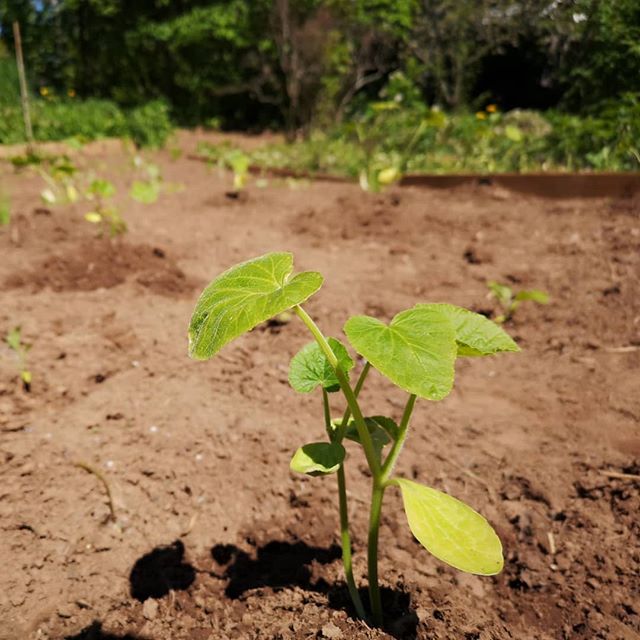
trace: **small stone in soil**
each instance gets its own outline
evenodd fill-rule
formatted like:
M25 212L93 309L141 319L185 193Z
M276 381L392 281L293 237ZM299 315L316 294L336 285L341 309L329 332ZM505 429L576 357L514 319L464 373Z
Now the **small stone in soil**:
M157 616L158 610L158 602L152 598L145 600L143 605L142 612L145 619L149 620L153 620Z
M327 638L331 640L339 640L343 638L343 633L332 621L323 626L321 631L322 637Z

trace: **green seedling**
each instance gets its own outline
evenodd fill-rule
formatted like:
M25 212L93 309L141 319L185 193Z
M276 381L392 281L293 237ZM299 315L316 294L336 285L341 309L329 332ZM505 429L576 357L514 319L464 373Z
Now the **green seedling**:
M541 304L548 304L549 300L549 295L544 291L532 289L526 290L514 291L511 287L494 281L486 283L489 290L489 297L496 298L502 309L502 313L495 318L495 322L502 324L511 320L515 312L522 302L527 301L532 301Z
M41 198L46 205L75 203L79 200L80 194L76 186L75 179L77 168L66 155L54 159L50 166L48 171L41 167L38 168L38 172L48 186L41 193Z
M9 225L11 218L11 202L9 196L1 192L0 193L0 227Z
M31 345L23 342L21 335L21 328L18 326L7 333L5 340L10 349L17 355L21 381L25 391L30 393L32 380L32 375L27 365L27 354L31 348Z
M321 390L326 441L306 443L294 453L290 466L293 471L314 476L336 474L343 561L347 584L357 615L381 627L384 621L378 577L378 537L384 493L388 488L400 489L410 530L422 545L438 559L462 571L480 575L495 575L503 569L502 542L486 520L469 506L447 494L393 474L396 463L409 432L409 423L417 398L440 401L453 389L456 358L519 351L518 346L499 326L479 314L448 304L419 304L396 315L388 325L370 316L356 316L349 319L343 329L353 349L366 363L356 379L354 375L355 363L346 346L336 339L326 337L301 305L320 289L324 278L317 272L304 272L293 275L293 256L289 253L271 253L233 267L212 281L199 298L189 326L189 354L195 359L208 360L234 339L283 312L292 312L305 324L314 339L296 354L290 363L289 382L300 394ZM345 472L345 439L361 446L372 477L368 546L369 615L358 592L353 574ZM372 367L409 395L399 423L390 417L364 414L360 398L363 386ZM344 412L339 419L332 418L328 394L341 391L345 401Z
M127 226L119 211L114 205L108 202L116 193L115 186L109 181L102 179L94 179L90 184L85 195L88 200L95 201L95 205L93 209L85 214L85 220L100 227L100 233L107 229L110 237L114 237L126 232Z
M415 147L430 123L426 120L420 121L410 133L409 137L404 141L399 152L391 154L382 152L385 141L383 122L388 113L397 111L401 108L393 101L372 103L362 122L355 124L355 132L358 143L362 150L365 160L359 172L359 185L365 191L377 192L384 188L400 181L405 173Z
M250 164L250 160L249 156L237 148L231 152L226 156L225 160L230 169L233 171L233 187L235 191L241 191L246 186Z
M143 173L145 178L144 180L135 180L132 185L130 192L130 196L135 200L143 204L153 204L158 200L162 187L162 181L160 169L156 164L145 161L141 156L135 156L133 161L135 167Z

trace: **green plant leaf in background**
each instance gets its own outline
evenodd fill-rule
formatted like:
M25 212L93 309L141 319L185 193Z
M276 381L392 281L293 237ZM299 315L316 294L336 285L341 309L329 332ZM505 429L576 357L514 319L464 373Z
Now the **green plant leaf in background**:
M291 360L289 371L289 381L294 390L300 393L309 393L319 386L330 392L337 391L340 385L334 370L316 342L311 342L303 347ZM354 363L344 345L334 338L328 338L329 344L338 361L340 368L347 373L353 368Z
M291 460L290 465L290 469L295 472L314 476L331 474L337 471L345 458L346 452L343 446L336 442L319 442L304 445L297 450Z
M508 286L502 284L495 281L490 281L486 284L490 292L498 301L498 302L504 306L507 306L511 304L513 297L513 293L512 289Z
M6 195L0 192L0 227L5 226L9 224L11 219L11 205L9 196Z
M490 355L500 352L516 352L521 350L510 336L499 326L484 316L454 305L443 303L432 303L434 304L417 305L422 307L437 309L449 319L455 330L459 356L475 356Z
M137 180L133 182L130 192L130 196L137 201L144 204L152 204L156 202L159 196L160 190L159 184L155 182L145 182Z
M19 353L23 348L21 341L21 327L17 326L10 330L6 335L5 340L8 346L14 351Z
M525 301L534 301L540 304L548 304L549 300L549 296L546 292L539 290L523 290L516 293L513 300L518 302Z
M374 367L398 386L410 393L431 400L441 400L451 391L454 379L454 364L457 353L456 335L451 322L440 310L421 305L397 314L388 326L374 318L366 316L355 316L348 320L344 328L346 335L357 352L371 363Z
M464 503L442 492L406 479L396 478L392 481L401 488L405 511L411 531L418 540L433 556L462 571L480 575L495 575L502 570L504 562L500 540L485 518Z
M204 360L216 354L224 345L263 322L305 301L321 287L324 278L317 272L303 272L291 277L293 269L293 254L283 252L268 254L233 267L215 279L204 291L198 301L190 322L189 333L189 352L191 357Z
M94 195L99 196L102 198L109 198L115 195L116 191L115 186L110 181L103 179L97 178L90 183L88 191L90 195Z

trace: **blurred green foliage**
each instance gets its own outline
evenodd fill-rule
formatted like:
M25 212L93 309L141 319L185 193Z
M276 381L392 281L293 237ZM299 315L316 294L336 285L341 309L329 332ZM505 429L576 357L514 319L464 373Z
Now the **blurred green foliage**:
M28 76L33 97L34 133L39 140L126 136L145 146L162 146L174 125L201 125L248 130L283 129L289 140L304 138L296 148L275 147L263 152L265 164L286 164L362 177L363 167L368 178L413 170L454 171L528 170L546 168L636 169L640 88L640 1L631 0L359 0L147 0L133 3L122 0L0 0L0 144L23 141L17 77L13 59L12 20L20 21ZM499 109L492 113L483 109L494 102Z

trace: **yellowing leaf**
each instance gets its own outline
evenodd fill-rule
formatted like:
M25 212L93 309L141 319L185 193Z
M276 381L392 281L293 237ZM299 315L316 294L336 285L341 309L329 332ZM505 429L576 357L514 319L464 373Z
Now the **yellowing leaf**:
M411 531L418 540L433 556L462 571L480 575L495 575L501 571L504 563L501 542L493 529L483 516L464 503L442 492L409 480L397 478L392 481L401 488L405 511Z
M94 224L98 224L102 221L102 217L100 213L94 212L89 212L84 215L85 220L89 222Z
M400 171L394 167L390 167L382 170L378 173L378 180L379 184L384 186L389 185L396 181L400 178Z

